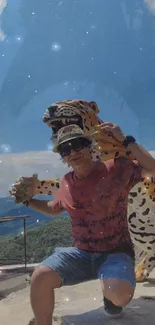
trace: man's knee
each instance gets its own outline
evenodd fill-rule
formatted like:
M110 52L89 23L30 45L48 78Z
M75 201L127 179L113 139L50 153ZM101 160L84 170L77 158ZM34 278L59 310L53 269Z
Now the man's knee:
M130 292L122 292L124 293L118 291L114 292L113 293L111 296L111 300L113 304L119 307L121 307L125 306L132 300L133 296L134 293L129 291Z
M116 279L105 279L105 280L101 282L103 293L107 299L109 299L113 304L117 306L122 307L126 305L130 302L133 297L134 293L134 288L129 284L125 281L120 280Z
M59 275L53 270L45 266L38 266L34 271L31 278L31 288L35 289L35 288L39 289L40 288L46 287L52 289L59 288L61 285L61 279Z

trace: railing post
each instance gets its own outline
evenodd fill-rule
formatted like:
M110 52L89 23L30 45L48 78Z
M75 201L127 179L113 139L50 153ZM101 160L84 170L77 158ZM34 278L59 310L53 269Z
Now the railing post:
M26 225L26 218L23 219L24 223L24 252L25 266L25 273L27 273L27 240Z
M22 216L12 216L0 217L0 225L1 225L6 222L11 222L16 220L20 220L23 219L24 233L23 239L24 241L24 263L22 261L22 266L23 268L23 263L25 268L25 273L27 273L27 238L26 223L26 219L32 217L29 215L22 215L24 216L20 215Z

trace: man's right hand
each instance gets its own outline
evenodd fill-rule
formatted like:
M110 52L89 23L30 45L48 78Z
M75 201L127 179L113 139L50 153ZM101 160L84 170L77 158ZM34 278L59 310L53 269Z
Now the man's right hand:
M15 197L15 203L21 203L25 201L30 200L35 194L35 189L37 185L38 182L39 184L38 175L36 174L34 174L30 177L22 177L17 180L12 186L11 190L9 191L10 195Z

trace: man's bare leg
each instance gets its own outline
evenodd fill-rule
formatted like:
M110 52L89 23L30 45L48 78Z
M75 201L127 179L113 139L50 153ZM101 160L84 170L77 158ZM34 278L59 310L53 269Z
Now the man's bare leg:
M36 269L32 276L31 283L30 296L31 304L35 317L35 325L52 325L52 317L54 309L55 300L54 299L54 290L55 288L59 288L61 285L61 279L57 273L51 269L45 266L41 266L37 268Z

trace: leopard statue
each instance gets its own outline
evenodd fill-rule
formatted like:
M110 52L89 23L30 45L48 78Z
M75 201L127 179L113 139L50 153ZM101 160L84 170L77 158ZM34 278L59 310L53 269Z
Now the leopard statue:
M106 161L106 160L122 156L132 160L135 159L129 150L128 150L111 135L107 135L100 131L100 127L103 122L98 115L100 111L96 102L90 102L83 100L67 100L60 102L56 102L46 109L43 118L43 122L47 124L48 127L52 129L52 139L53 145L56 141L58 130L65 125L76 124L81 127L86 135L91 135L93 142L91 150L92 157L94 161ZM142 281L146 279L155 266L155 186L154 179L146 178L143 183L140 183L133 187L129 194L128 201L128 222L129 228L135 249L140 250L140 254L136 256L136 277L137 281ZM60 185L60 179L49 179L39 180L37 174L35 174L30 177L22 177L13 184L10 194L13 195L16 191L16 203L20 203L22 198L22 202L38 195L55 195ZM18 193L20 194L18 198Z

